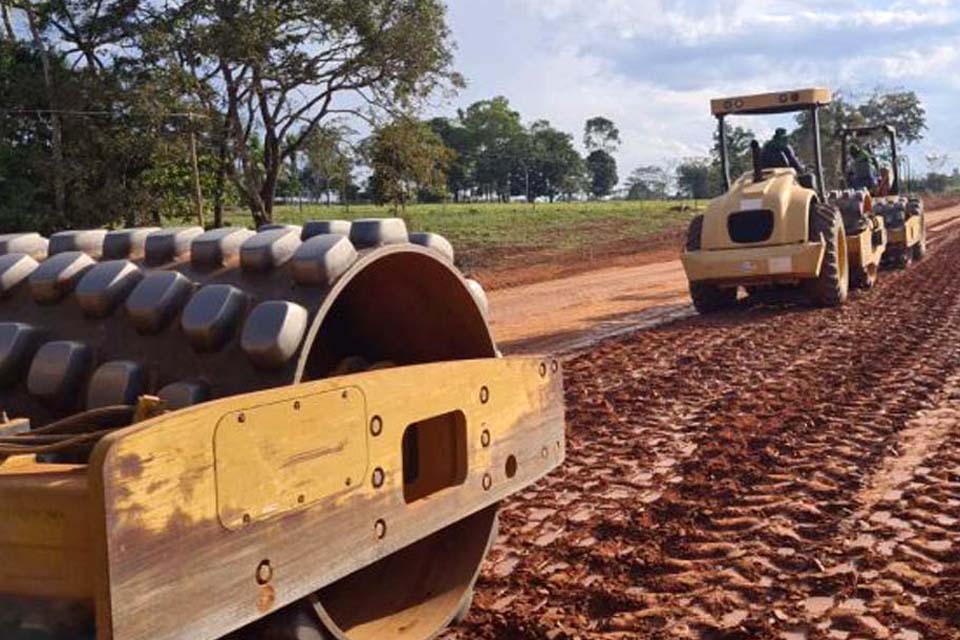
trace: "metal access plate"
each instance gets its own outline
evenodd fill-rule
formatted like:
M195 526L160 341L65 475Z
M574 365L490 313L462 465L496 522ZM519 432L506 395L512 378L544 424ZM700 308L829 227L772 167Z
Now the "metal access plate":
M227 413L218 422L214 438L215 468L218 512L221 525L232 530L305 507L361 484L367 470L368 456L365 404L362 392L354 386Z

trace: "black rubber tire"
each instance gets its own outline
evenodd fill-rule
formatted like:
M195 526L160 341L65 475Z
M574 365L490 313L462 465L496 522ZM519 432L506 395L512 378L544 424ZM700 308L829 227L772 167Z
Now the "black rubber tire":
M277 611L258 621L228 636L226 640L333 640L331 636L324 627L308 599L304 599L289 606Z
M737 288L722 289L716 286L702 283L690 282L689 287L690 293L694 306L699 313L706 314L728 309L736 305L737 299ZM693 252L701 250L701 241L704 219L704 215L698 215L691 219L687 233L685 247L687 252Z
M904 270L909 268L913 260L913 248L899 248L893 253L892 260L892 264L895 269Z
M701 248L701 239L704 220L704 216L701 214L692 218L688 227L685 246L687 251L699 251Z
M834 206L816 202L811 205L810 218L810 240L819 240L825 244L825 250L819 276L807 282L805 288L808 296L816 306L835 307L845 303L848 296L850 280L850 271L846 245L846 235L840 211Z
M709 284L697 282L690 282L689 287L691 299L696 310L701 314L708 314L730 309L737 305L738 290L736 287L724 288Z

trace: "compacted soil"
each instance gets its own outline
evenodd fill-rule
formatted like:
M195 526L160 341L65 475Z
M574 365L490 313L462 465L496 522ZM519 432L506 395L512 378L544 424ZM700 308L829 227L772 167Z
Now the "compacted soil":
M799 304L747 307L709 317L689 317L607 339L565 360L569 455L564 467L503 505L500 537L483 570L472 611L465 622L444 635L451 639L584 638L960 638L960 224L941 227L927 259L904 271L884 272L874 290L857 293L843 309L811 309Z

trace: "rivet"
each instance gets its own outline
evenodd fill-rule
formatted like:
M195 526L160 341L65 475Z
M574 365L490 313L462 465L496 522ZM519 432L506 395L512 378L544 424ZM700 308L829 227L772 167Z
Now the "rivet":
M551 371L555 373L559 371L559 364L557 360L553 360L551 363Z
M258 566L256 572L256 580L259 585L266 585L271 581L273 576L273 570L269 560L263 560Z
M539 373L541 377L545 377L547 373L547 367L545 363L541 362L539 365Z
M300 504L304 504L306 499L306 498L304 494L300 494L299 496L298 494L298 503Z
M548 447L544 446L541 451L541 457L545 459L548 457L549 453Z
M489 389L485 386L480 388L480 393L479 397L482 404L486 404L489 400Z
M252 519L250 515L251 514L243 514L242 519L243 523L246 525L250 524Z
M300 401L295 401L293 405L293 407L295 411L299 411L301 409L301 405Z
M352 479L348 477L345 481L345 485L348 487L351 486L352 483Z
M387 526L385 521L382 519L378 519L375 524L375 534L378 539L383 539L386 534L386 530Z
M382 432L383 427L383 423L382 419L378 416L374 416L370 422L370 430L371 434L375 437L379 436Z
M237 417L237 421L240 423L244 423L246 421L246 417L244 413L240 413Z
M489 490L492 486L492 478L489 473L483 475L482 484L484 490Z
M348 390L344 390L341 395L342 399L347 399L349 395L349 391Z
M385 473L383 469L378 467L374 471L372 475L372 483L375 488L379 488L383 486L385 479Z
M484 448L489 447L491 440L491 435L488 429L484 429L481 434L481 443Z

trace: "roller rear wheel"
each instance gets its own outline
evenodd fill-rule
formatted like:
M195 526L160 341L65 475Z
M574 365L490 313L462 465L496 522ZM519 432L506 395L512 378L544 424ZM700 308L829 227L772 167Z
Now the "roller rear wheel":
M810 218L810 240L823 242L825 248L823 259L818 277L807 282L805 286L808 295L813 303L818 306L840 306L847 301L850 278L850 268L847 252L846 235L841 214L835 206L815 202L811 205Z

